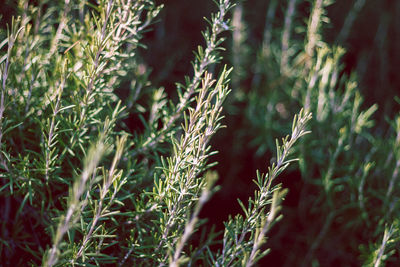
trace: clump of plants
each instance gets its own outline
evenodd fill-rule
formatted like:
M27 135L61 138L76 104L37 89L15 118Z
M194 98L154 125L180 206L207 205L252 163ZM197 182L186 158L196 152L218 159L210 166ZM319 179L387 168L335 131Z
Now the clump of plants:
M248 7L245 2L236 6L234 13L235 23L232 47L233 54L231 60L236 71L237 92L235 106L246 106L243 130L237 132L236 142L241 146L241 140L248 140L255 149L256 155L262 156L271 152L274 145L268 137L280 135L290 127L290 115L301 107L314 114L309 124L311 133L305 137L297 148L299 153L300 173L292 170L286 180L300 175L300 181L290 187L297 191L294 204L283 207L284 219L277 228L276 238L272 237L271 247L286 257L278 264L294 266L330 266L339 263L346 266L384 266L385 262L391 264L399 261L399 253L395 249L399 241L398 229L399 197L398 169L399 135L398 114L393 118L386 117L386 123L375 123L383 117L376 104L368 106L358 85L356 73L348 73L344 71L343 57L346 52L341 46L325 43L323 36L323 25L330 22L325 10L335 2L322 0L308 2L292 0L286 3L285 13L280 14L281 2L269 0L262 43L256 46L248 41L249 24L244 17ZM353 23L364 2L356 1L337 37L341 40L347 38ZM309 18L305 21L301 9L308 6ZM288 254L281 251L290 250Z
M270 168L267 174L258 174L257 183L259 188L244 215L227 220L225 233L221 236L215 233L205 237L196 248L191 245L190 238L204 223L199 216L201 208L217 188L214 184L218 175L209 169L215 164L208 159L214 154L208 140L223 126L221 111L224 102L230 91L228 83L231 69L224 67L216 74L209 69L219 62L223 39L220 34L231 29L228 13L233 5L229 0L216 2L218 9L209 20L209 27L203 33L205 45L199 46L193 61L193 75L177 86L179 98L175 101L169 99L163 89L154 87L148 80L148 75L138 54L142 36L162 8L151 1L100 1L96 4L68 1L62 3L42 2L37 6L29 5L28 1L20 1L18 8L19 16L13 19L3 42L1 103L0 110L1 169L2 233L1 253L4 264L59 265L101 265L105 264L134 265L177 265L203 263L227 265L243 262L250 266L264 254L263 244L266 234L278 216L280 204L285 192L272 181L290 163L289 154L294 143L305 133L305 124L311 117L309 113L301 111L294 121L291 137L277 145L277 161ZM133 116L140 118L143 127L127 128L125 121ZM223 250L211 251L208 246L219 239L223 239ZM127 96L121 98L122 90L128 91ZM129 78L128 89L122 88Z
M298 264L298 250L304 266L323 264L324 241L336 238L328 244L343 245L343 253L350 253L366 265L377 266L397 260L400 255L394 249L399 239L398 179L400 164L400 118L391 119L384 134L374 127L373 117L378 106L362 106L363 99L357 88L357 77L343 75L341 59L345 51L341 47L328 45L321 36L321 22L327 20L325 9L332 1L312 0L308 23L295 19L296 0L288 0L283 24L272 27L279 1L270 1L263 43L259 50L246 43L245 3L222 0L215 1L216 11L207 18L208 27L202 33L204 42L198 46L192 61L192 70L176 84L176 98L151 82L149 69L141 53L144 34L151 29L163 7L151 0L41 1L37 4L21 0L16 7L16 15L1 32L0 159L0 204L2 208L0 246L1 263L5 265L63 266L254 266L273 249L283 249L273 244L271 229L285 229L296 211L300 215L296 220L307 229L290 238L293 251L288 254L286 263ZM248 200L235 203L242 208L241 214L233 214L223 222L224 230L218 233L206 226L207 218L200 216L203 207L221 187L216 182L226 174L215 171L215 150L211 145L212 137L224 131L224 122L238 105L242 106L243 129L232 129L239 141L232 149L233 155L240 152L240 138L250 139L257 155L274 154L269 164L261 172L254 170L255 192ZM286 186L290 181L276 179L298 159L303 184L297 210L285 207ZM232 48L224 39L233 31ZM247 66L253 54L257 55L253 68ZM252 80L250 88L243 86L243 79ZM294 26L299 30L292 39Z

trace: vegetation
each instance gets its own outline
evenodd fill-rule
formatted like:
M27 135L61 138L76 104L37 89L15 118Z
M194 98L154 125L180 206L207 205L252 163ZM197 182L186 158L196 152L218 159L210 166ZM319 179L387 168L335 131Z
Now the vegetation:
M384 266L399 262L400 223L399 219L400 115L393 112L381 113L377 104L365 103L356 73L346 71L343 59L347 53L339 44L347 39L365 1L357 0L348 14L335 42L325 42L322 28L329 21L326 9L333 4L331 0L268 2L261 44L251 42L249 29L252 21L245 16L249 4L245 1L216 0L213 13L208 17L202 45L198 45L186 76L177 79L173 90L157 84L171 73L167 64L157 77L148 66L152 43L146 51L148 36L165 6L152 0L44 1L37 3L21 0L15 6L15 15L1 31L0 157L0 195L1 215L0 255L3 266L252 266L256 265L325 266ZM224 202L218 202L218 194L232 188L235 183L244 188L234 203L241 210L214 222L212 213L227 208ZM251 154L251 159L261 159L264 163L244 182L236 179ZM172 66L179 56L179 48L169 55ZM386 122L377 121L385 114Z

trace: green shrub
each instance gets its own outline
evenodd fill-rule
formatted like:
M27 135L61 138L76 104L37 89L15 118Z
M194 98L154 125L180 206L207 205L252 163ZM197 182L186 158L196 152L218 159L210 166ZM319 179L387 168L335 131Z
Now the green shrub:
M21 0L16 8L17 16L1 34L4 40L1 44L0 148L1 260L4 265L83 266L154 266L201 266L253 266L270 252L271 227L277 222L284 227L292 218L290 214L297 213L306 230L290 237L292 251L288 252L287 264L299 265L299 256L304 266L323 264L317 253L327 248L323 242L339 247L358 258L360 264L377 266L398 259L399 212L397 188L400 164L400 116L390 121L383 135L375 125L373 119L377 106L366 107L357 86L357 77L343 75L341 59L344 53L343 48L327 45L321 38L321 21L327 21L324 10L332 1L315 0L307 23L296 18L296 0L288 1L283 23L273 24L279 1L271 0L261 49L251 47L246 38L246 23L243 17L245 3L223 0L215 1L218 10L207 20L209 26L203 33L204 45L197 48L192 64L192 74L176 85L176 99L150 81L150 73L141 54L144 34L154 22L162 7L151 0L127 1L120 0L78 1L40 1L37 6ZM243 107L241 127L233 132L237 142L232 149L234 155L240 152L245 140L250 140L257 156L275 152L266 173L256 172L254 195L247 202L239 201L242 214L233 214L224 223L223 234L208 228L200 213L205 204L220 187L215 182L225 173L217 173L210 140L224 125L224 113L228 117ZM294 162L293 153L298 156L302 181L302 192L297 208L284 207L288 181L277 182L277 177ZM232 48L222 53L225 36L233 30ZM234 68L221 65L222 55L227 55ZM249 89L243 86L245 79L252 81ZM286 136L280 141L273 142L275 136Z
M236 40L234 37L231 49L244 52L234 54L233 65L238 72L236 105L246 105L244 129L238 131L236 140L249 140L260 156L273 149L270 136L279 136L290 127L289 120L290 114L302 107L315 115L309 126L312 133L302 140L299 150L301 185L295 207L283 207L284 220L280 226L282 230L275 234L281 238L273 240L272 244L278 244L275 249L290 250L284 261L288 266L333 265L339 262L344 266L363 265L380 266L385 261L393 263L399 260L399 254L394 249L399 241L398 228L398 195L399 133L398 115L386 125L382 123L376 128L374 119L380 119L376 113L378 105L367 106L358 87L356 74L346 74L342 60L345 50L340 47L328 45L322 38L322 22L328 22L325 10L333 1L319 0L312 2L308 21L300 21L296 15L298 3L289 0L283 22L277 22L277 1L270 1L267 14L263 43L256 48L246 41L247 25L243 15L235 21ZM246 10L245 3L236 7L235 14L240 14ZM360 8L361 1L356 1L354 9ZM251 80L250 89L242 80ZM294 228L299 229L295 234L289 230ZM258 51L255 56L250 53L254 50ZM343 27L352 27L346 23Z

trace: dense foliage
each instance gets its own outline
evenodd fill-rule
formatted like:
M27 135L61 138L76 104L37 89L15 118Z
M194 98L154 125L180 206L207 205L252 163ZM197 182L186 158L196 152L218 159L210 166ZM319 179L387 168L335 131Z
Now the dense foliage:
M250 1L215 0L212 14L207 16L201 42L195 50L190 69L184 68L185 76L175 77L173 70L185 57L179 47L171 46L167 24L156 20L166 18L162 10L174 5L174 1L165 1L165 6L152 0L44 1L33 2L21 0L13 8L15 14L1 31L0 159L0 259L3 266L117 266L251 266L255 265L288 266L384 266L399 262L400 220L399 191L400 151L400 115L389 110L399 104L391 99L384 104L385 112L371 100L365 101L359 83L363 69L352 72L345 63L346 51L340 44L346 42L366 1L356 0L346 15L335 42L328 42L322 31L330 23L326 10L337 4L330 0L300 1L265 1L264 21L258 44L251 31L256 19L248 16L252 7ZM378 30L376 45L383 51L385 42L378 39L389 24L387 17ZM244 168L254 167L249 177L241 177ZM158 64L158 69L151 71L151 64ZM161 51L166 54L162 57L153 56Z

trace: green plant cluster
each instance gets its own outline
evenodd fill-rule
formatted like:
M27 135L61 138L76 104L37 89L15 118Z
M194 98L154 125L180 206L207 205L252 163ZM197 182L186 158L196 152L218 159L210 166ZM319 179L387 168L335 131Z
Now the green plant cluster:
M327 240L340 247L338 253L351 253L365 266L379 266L399 260L399 212L398 195L400 159L400 116L388 120L387 129L376 128L373 119L378 105L364 107L356 76L344 74L342 60L344 49L324 43L321 33L322 22L328 22L324 9L333 1L313 0L308 21L296 21L297 0L290 0L283 5L277 0L270 1L263 41L259 48L253 48L247 41L244 3L227 0L215 0L216 10L207 20L208 26L203 32L204 44L198 46L192 61L192 74L176 85L176 98L167 94L166 90L153 84L140 49L144 48L143 36L155 22L163 7L151 0L43 1L33 4L26 0L19 0L16 9L17 15L1 34L0 157L0 259L3 266L167 266L254 266L275 248L270 242L274 232L295 214L299 214L299 222L307 227L305 231L291 237L291 246L302 253L300 262L295 250L287 254L287 264L308 266L322 264L319 254L325 248L322 244ZM226 219L222 233L209 229L200 214L207 201L220 189L216 182L225 173L217 173L211 139L223 128L231 113L238 112L237 106L242 107L242 128L233 133L239 140L231 150L240 154L241 140L250 140L258 156L274 150L274 155L264 173L255 170L255 193L246 201L239 201L242 212ZM292 170L298 160L303 183L298 206L285 211L286 186L290 181L276 179L287 169ZM275 23L277 9L285 10L283 23ZM251 67L249 61L254 50L258 51ZM244 80L251 80L250 90L243 85ZM232 43L223 41L232 32ZM233 68L221 65L226 60Z
M282 231L288 231L295 224L298 231L287 234L278 231L277 235L285 235L285 241L274 240L277 250L290 250L283 262L291 266L332 266L338 262L344 266L385 266L384 262L395 264L399 262L399 206L399 114L392 118L386 117L386 123L375 124L381 114L377 114L378 106L365 104L354 73L348 74L344 71L343 58L345 51L342 47L325 43L322 36L323 25L330 22L326 12L327 7L335 2L327 0L311 1L309 18L299 22L298 9L301 1L289 0L280 24L277 16L280 6L279 1L270 1L266 17L266 24L262 43L256 47L247 42L247 23L243 16L245 3L237 5L234 14L235 19L232 49L243 53L233 53L232 60L237 79L236 103L246 106L246 117L242 132L238 131L238 139L250 140L258 155L262 155L273 149L274 145L269 137L282 135L289 127L290 114L301 108L314 113L309 125L311 132L297 148L300 168L301 183L295 207L284 207L285 220L280 224ZM340 38L347 38L351 24L363 1L356 1L343 26ZM255 57L255 63L251 69L248 62ZM244 84L245 79L251 81L250 88Z

